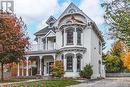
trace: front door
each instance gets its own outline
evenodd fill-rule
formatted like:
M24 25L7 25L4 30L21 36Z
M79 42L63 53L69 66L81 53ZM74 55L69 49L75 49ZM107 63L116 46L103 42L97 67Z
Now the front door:
M50 75L52 71L51 66L54 62L47 62L47 74Z

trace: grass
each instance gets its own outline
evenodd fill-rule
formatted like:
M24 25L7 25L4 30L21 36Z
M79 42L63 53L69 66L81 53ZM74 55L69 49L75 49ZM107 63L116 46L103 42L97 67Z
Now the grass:
M80 82L73 80L49 80L45 81L41 80L42 81L33 82L25 83L21 83L16 87L65 87L71 85L79 84Z
M13 78L13 79L1 81L0 79L0 83L3 83L14 82L26 81L30 79L23 79Z
M2 87L64 87L72 85L79 84L80 82L73 80L42 80L30 82L26 82L26 81L30 79L19 79L13 78L15 79L8 80L0 81L0 83L5 83L16 82L20 82L20 83L6 84ZM21 82L24 81L25 81L25 82Z

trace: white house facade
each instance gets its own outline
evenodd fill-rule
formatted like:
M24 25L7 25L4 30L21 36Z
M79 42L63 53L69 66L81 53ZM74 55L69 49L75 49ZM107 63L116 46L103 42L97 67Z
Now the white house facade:
M19 68L24 68L26 69L26 76L29 76L29 69L33 68L31 67L36 67L37 73L38 74L43 76L47 76L51 75L51 69L50 65L54 63L57 60L62 60L64 64L64 70L65 72L64 77L79 77L79 71L83 69L87 63L92 65L93 73L92 78L103 77L105 76L104 70L104 66L102 64L102 45L104 41L100 31L98 29L94 21L93 21L84 13L76 6L72 3L71 3L61 15L58 19L57 19L52 16L48 19L46 23L49 25L34 34L36 36L35 41L38 43L30 46L29 50L27 50L25 57L27 61L27 64L23 67L18 66ZM36 60L34 64L35 65L29 65L29 60ZM18 76L20 76L19 71L18 69ZM34 71L31 71L31 76L33 72ZM22 74L23 72L24 69L22 70ZM23 74L21 75L24 76Z

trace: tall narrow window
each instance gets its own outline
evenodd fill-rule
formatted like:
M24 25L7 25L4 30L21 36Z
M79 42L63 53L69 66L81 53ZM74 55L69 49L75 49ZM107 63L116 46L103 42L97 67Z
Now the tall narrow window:
M81 37L82 29L80 28L78 28L76 29L77 33L77 45L81 45Z
M67 62L66 64L67 68L66 66L66 71L71 72L73 71L73 55L67 55L66 58L66 62Z
M97 70L99 70L99 74L101 74L101 61L100 60L98 61L99 65L99 69Z
M82 55L80 54L78 54L76 55L77 59L77 71L78 73L81 69L81 61Z
M62 46L64 46L64 30L62 30Z
M45 49L45 45L46 45L45 39L43 39L43 49Z
M73 43L73 33L74 29L73 28L69 28L66 30L67 34L67 45L72 45Z
M101 46L101 42L99 40L99 54L101 54L102 47Z

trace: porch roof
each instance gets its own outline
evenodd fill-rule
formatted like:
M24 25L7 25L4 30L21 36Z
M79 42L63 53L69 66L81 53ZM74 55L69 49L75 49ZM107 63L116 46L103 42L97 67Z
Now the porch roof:
M54 33L55 32L55 28L54 27L50 27L48 26L44 28L34 34L35 35L37 36L42 35L46 35L51 29Z
M27 51L25 55L34 55L45 54L49 54L56 53L58 51L56 50L50 50L48 51Z

